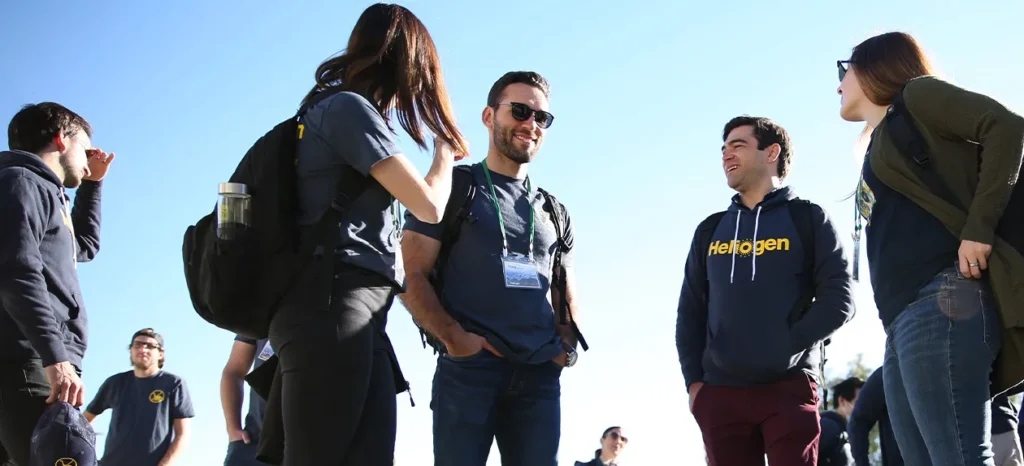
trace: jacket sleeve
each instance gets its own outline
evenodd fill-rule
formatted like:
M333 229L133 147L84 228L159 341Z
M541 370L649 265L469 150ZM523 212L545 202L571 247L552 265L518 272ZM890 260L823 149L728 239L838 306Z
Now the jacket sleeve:
M72 221L75 231L78 252L77 257L77 262L88 262L95 258L99 250L100 244L101 200L101 188L102 182L84 180L77 190L71 216Z
M39 185L26 177L23 169L7 169L8 173L0 181L0 240L0 303L41 358L44 366L68 360L62 333L50 305L49 295L43 275L43 263L40 247L49 216L43 211L44 200Z
M690 250L685 263L685 273L677 310L676 343L679 358L687 391L692 383L702 381L704 374L702 363L706 342L708 305L706 272L701 265L700 256L699 229L694 235Z
M870 436L870 432L883 416L887 417L881 369L877 369L865 382L858 394L854 408L848 422L847 431L852 454L856 464L871 464L868 459Z
M907 107L920 124L944 137L978 143L981 147L979 182L969 209L967 221L961 234L961 239L992 245L994 239L995 229L1009 200L1019 174L1024 154L1024 119L993 99L983 95L971 92L934 77L923 77L912 81L905 87L905 99Z
M854 317L855 311L852 288L852 278L846 254L832 221L820 206L814 205L812 211L812 218L815 228L815 255L814 276L815 298L808 312L791 326L791 335L794 352L802 351L827 338Z

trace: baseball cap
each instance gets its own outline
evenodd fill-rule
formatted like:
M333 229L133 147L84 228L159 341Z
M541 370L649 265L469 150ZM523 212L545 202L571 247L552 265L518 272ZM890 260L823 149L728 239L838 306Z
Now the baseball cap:
M79 411L66 402L57 402L47 407L37 423L32 436L31 453L29 466L97 466L97 459L95 450L96 436L91 425Z

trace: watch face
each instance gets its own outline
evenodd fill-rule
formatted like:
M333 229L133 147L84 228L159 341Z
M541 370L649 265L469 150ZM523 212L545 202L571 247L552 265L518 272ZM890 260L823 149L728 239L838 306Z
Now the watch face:
M570 367L574 365L577 359L578 354L574 351L567 351L566 366L566 367Z

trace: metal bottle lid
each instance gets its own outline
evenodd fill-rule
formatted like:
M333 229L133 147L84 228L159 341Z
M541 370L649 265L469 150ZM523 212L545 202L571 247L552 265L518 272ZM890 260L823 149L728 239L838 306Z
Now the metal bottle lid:
M229 182L225 183L220 183L218 192L221 194L248 194L246 185L242 183L232 183Z

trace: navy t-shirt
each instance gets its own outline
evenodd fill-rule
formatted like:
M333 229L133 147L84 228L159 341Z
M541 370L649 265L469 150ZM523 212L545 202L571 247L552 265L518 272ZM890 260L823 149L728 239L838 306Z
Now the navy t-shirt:
M111 408L113 412L106 438L104 454L98 464L105 466L156 466L166 453L174 438L173 420L194 417L194 412L188 389L183 378L162 370L151 378L137 378L132 370L109 377L101 386L97 394L87 408L87 412L98 415Z
M502 260L502 235L491 194L480 163L471 167L477 190L470 205L467 220L462 224L459 238L452 248L443 274L445 286L439 299L444 307L466 330L483 336L512 363L537 364L550 361L562 352L561 341L556 332L554 316L549 298L553 254L556 248L557 233L550 215L544 208L544 196L534 187L532 196L528 196L526 182L491 171L491 177L506 230L510 253L526 255L529 248L529 219L531 202L535 213L534 257L540 277L541 289L506 288ZM407 213L405 229L439 240L444 224L428 224ZM571 267L571 250L565 259L565 267ZM571 225L566 225L566 231L571 231Z
M871 150L865 156L861 180L857 194L857 208L866 225L866 250L875 302L883 325L887 326L905 308L914 301L920 289L930 281L942 270L953 265L958 257L959 241L940 221L906 197L882 183L871 169Z
M300 208L300 225L313 226L326 211L338 192L343 169L348 165L367 177L373 165L401 152L395 141L395 135L376 108L365 97L349 92L340 92L321 101L307 111L301 119L306 128L298 147L297 163L298 193ZM371 178L362 194L356 198L342 215L342 236L338 249L340 261L378 273L404 289L404 270L400 258L398 204L387 190Z
M249 394L249 408L244 420L243 429L250 435L250 439L254 441L259 437L265 412L266 402L250 387ZM255 346L254 360L252 370L257 369L274 354L272 347L268 339L255 340L240 336L236 336L234 340Z

